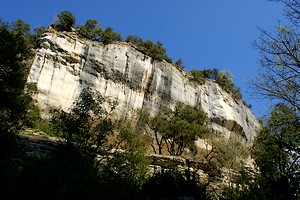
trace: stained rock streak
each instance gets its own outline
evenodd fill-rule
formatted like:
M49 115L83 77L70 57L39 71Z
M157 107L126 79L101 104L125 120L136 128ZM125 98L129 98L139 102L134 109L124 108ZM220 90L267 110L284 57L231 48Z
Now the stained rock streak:
M129 118L133 116L135 110L142 108L150 108L152 114L157 113L161 108L168 107L173 108L178 101L195 107L205 112L211 120L212 128L216 131L221 132L229 137L232 131L240 131L248 140L252 140L258 131L260 126L258 121L251 111L239 100L237 101L228 93L221 89L217 83L208 80L203 85L197 84L189 79L190 76L188 72L178 69L171 64L164 61L156 61L137 50L133 45L123 42L105 45L98 42L82 39L72 32L71 33L50 31L44 34L40 41L41 43L40 48L36 50L36 55L30 70L28 82L37 84L38 92L36 98L43 112L47 111L50 107L60 107L67 111L83 89L87 87L100 92L103 96L107 96L119 102L116 111L117 116L121 118Z

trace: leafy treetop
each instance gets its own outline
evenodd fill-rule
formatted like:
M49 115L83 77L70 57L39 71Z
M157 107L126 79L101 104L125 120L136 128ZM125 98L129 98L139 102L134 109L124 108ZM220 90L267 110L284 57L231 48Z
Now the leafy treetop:
M177 103L174 110L168 109L159 113L156 117L150 119L144 116L142 120L145 120L149 127L153 130L155 138L156 144L158 147L158 153L162 155L162 146L165 144L170 155L180 156L188 145L198 137L204 137L210 134L209 121L207 115L203 112L182 103ZM157 150L152 146L155 152Z
M54 27L58 29L60 31L71 31L74 26L76 22L76 19L71 12L67 11L64 11L59 14L58 15L56 21L54 23Z
M0 92L1 96L0 107L0 133L15 131L24 125L31 125L31 120L32 112L34 109L34 104L29 91L27 88L27 93L24 89L26 86L26 81L29 69L29 66L24 62L31 58L32 55L29 44L30 40L30 26L21 20L17 20L10 25L0 20Z
M156 44L149 40L144 41L143 39L137 36L129 35L126 40L126 41L131 43L135 45L139 50L151 57L158 60L164 60L168 62L172 63L172 59L171 58L167 56L166 51L166 49L165 49L160 41L156 41L158 42Z

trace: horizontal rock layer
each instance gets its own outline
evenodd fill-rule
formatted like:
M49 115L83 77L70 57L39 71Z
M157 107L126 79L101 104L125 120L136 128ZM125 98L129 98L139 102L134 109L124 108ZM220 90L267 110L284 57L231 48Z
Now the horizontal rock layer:
M49 106L56 107L60 107L65 110L68 110L83 88L88 87L94 90L98 90L101 94L119 102L116 111L117 116L121 118L129 118L133 116L135 110L142 108L150 108L153 114L157 113L161 108L169 107L173 108L176 102L183 102L202 110L207 113L212 122L213 130L224 133L228 138L232 131L241 131L248 140L252 140L259 128L259 124L256 118L248 108L240 101L234 100L231 95L224 91L214 81L207 81L202 86L190 80L188 72L183 71L178 69L171 64L163 61L156 61L144 54L140 52L133 46L124 42L106 45L93 41L81 39L74 33L70 33L50 31L43 35L41 39L41 48L37 49L28 79L29 83L36 83L39 91L36 97L42 110L48 110Z

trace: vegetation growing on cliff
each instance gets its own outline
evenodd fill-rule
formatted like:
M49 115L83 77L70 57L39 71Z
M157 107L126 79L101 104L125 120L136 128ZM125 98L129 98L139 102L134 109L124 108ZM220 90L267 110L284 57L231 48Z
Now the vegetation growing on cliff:
M233 81L232 76L229 71L220 71L216 69L207 69L203 70L192 70L191 74L196 82L203 84L207 80L213 80L222 87L222 89L226 91L231 93L236 100L242 99L240 88L236 87ZM124 41L119 33L113 31L112 27L108 27L104 30L98 22L97 20L90 19L86 21L85 25L78 25L76 29L77 34L84 38L101 42L104 44L108 44L119 41ZM154 59L160 61L164 60L172 64L172 58L167 55L166 50L163 46L163 44L159 41L156 43L150 40L144 40L137 36L129 35L125 41L134 45L138 50ZM69 11L64 11L58 15L58 20L54 23L54 27L60 31L70 31L74 26L76 19ZM182 71L184 68L182 59L178 59L173 65Z
M194 69L190 72L193 78L193 80L200 84L204 84L206 80L212 80L216 82L221 88L229 93L231 93L234 99L238 100L242 99L242 95L240 89L241 88L236 87L233 81L233 75L228 70L222 71L217 70L219 69L214 69L196 70Z
M79 97L75 103L74 101L73 107L67 112L63 111L59 109L54 109L50 110L51 117L50 122L53 129L56 132L57 136L65 138L68 145L76 144L81 149L83 153L94 155L103 145L107 140L107 135L112 134L114 126L111 117L113 110L115 109L116 103L111 101L105 97L104 97L98 92L93 92L88 89L84 89L81 93ZM108 106L107 110L104 106Z
M113 123L109 117L114 108L115 104L98 94L85 89L68 113L57 109L51 112L52 117L49 122L40 118L39 111L31 97L34 91L34 85L26 85L26 79L29 65L25 61L31 57L31 48L36 46L37 35L31 34L29 25L19 20L12 25L2 22L0 29L1 54L0 59L1 74L0 79L1 83L1 130L0 185L2 189L0 193L0 199L36 198L55 199L61 198L66 199L76 198L93 199L148 199L147 194L143 188L148 181L148 162L145 156L146 144L142 134L133 128L123 126L119 128L117 123ZM52 134L66 139L66 144L58 145L54 151L40 157L31 157L27 155L22 143L14 137L21 129L30 127L39 128L42 124ZM203 188L199 182L191 178L186 182L184 174L179 173L175 176L181 179L174 179L174 184L181 188L180 184L194 183L194 188ZM69 26L73 26L72 18L61 16L58 26L60 30L69 30ZM94 165L95 153L102 155L101 160L105 161L104 167L100 173ZM108 149L116 149L114 153L102 153ZM110 110L104 110L102 104L106 104ZM196 190L187 193L193 196ZM152 185L147 184L147 189L151 189ZM206 197L205 190L200 193ZM46 195L50 190L52 195ZM14 160L23 160L18 163ZM111 191L119 191L112 194ZM113 137L109 141L108 137ZM63 13L68 15L71 13Z
M24 91L29 69L29 66L24 62L32 57L32 53L30 50L30 29L29 25L20 20L18 20L10 25L0 20L0 92L1 96L0 111L0 129L1 133L7 132L8 133L17 131L25 125L32 125L31 120L34 116L36 109L33 99L31 97L32 92L34 92L34 86L28 87Z
M140 116L140 123L144 123L151 131L154 135L154 141L151 146L154 152L159 154L163 154L163 147L165 146L169 155L177 156L181 156L186 148L194 141L198 138L203 138L208 137L211 133L209 126L209 120L206 114L202 111L189 106L182 103L177 103L173 110L169 109L163 110L155 117L149 117L149 113L146 111L141 111Z
M81 37L101 42L104 44L108 44L119 41L123 41L120 33L114 32L112 28L108 27L104 30L98 22L97 20L90 19L86 21L85 25L78 25L76 29L77 32ZM155 60L160 60L160 61L164 60L172 64L172 59L166 55L166 50L163 45L159 40L156 44L149 39L145 41L141 38L137 37L138 36L129 35L126 40L126 42L129 42L136 46L138 50L153 58ZM71 31L75 24L76 20L72 13L64 11L59 14L55 23L53 27L60 31Z
M18 199L22 198L39 199L72 199L76 198L87 199L148 199L173 198L184 196L204 199L208 198L207 189L188 168L184 173L165 171L149 176L147 156L147 139L139 127L131 127L131 122L113 122L109 117L111 113L103 109L102 105L106 103L112 111L115 107L99 94L84 90L69 113L58 110L52 111L52 120L48 123L50 132L66 139L66 145L60 145L50 154L40 157L29 157L24 147L14 136L23 128L36 126L41 120L38 109L31 97L35 90L33 85L26 85L28 66L25 61L31 58L30 48L38 46L37 39L43 28L31 34L29 25L18 19L10 25L4 22L0 23L0 92L1 96L0 109L0 199ZM299 171L299 140L300 127L299 120L299 36L298 31L300 3L296 0L280 0L286 7L286 14L292 25L287 26L278 26L274 35L262 30L262 38L256 45L261 54L262 74L251 83L258 94L277 101L269 117L264 121L262 129L255 140L251 153L256 162L259 172L253 175L246 172L238 174L235 186L231 185L218 197L228 199L299 199L300 178ZM201 113L188 106L177 105L175 109L163 112L152 120L147 122L158 140L164 141L170 155L180 155L189 142L197 136L203 136L207 131L207 118ZM240 164L238 158L245 150L239 148L239 142L232 140L227 143L218 138L214 142L211 150L202 155L205 162L204 168L210 168L215 174L223 167L235 170ZM85 26L80 26L77 30L82 37L99 41L105 44L122 40L119 34L115 33L109 28L103 30L96 20L88 20ZM234 87L230 74L215 70L192 71L191 74L197 82L202 83L207 79L215 81L225 90L233 94L237 100L241 98L239 90ZM156 59L166 59L166 52L161 43L155 43L132 37L130 41ZM70 31L75 25L75 19L71 13L64 12L59 15L54 27L61 31ZM152 193L153 189L159 190L165 184L169 186L159 195ZM100 154L97 160L103 168L95 167L95 154ZM100 152L104 149L111 151ZM181 67L182 62L176 64ZM158 147L163 143L158 142Z
M74 26L76 22L76 19L71 12L67 11L64 11L58 14L56 19L54 23L54 26L57 30L62 31L71 31Z
M260 73L249 83L252 87L252 93L257 97L272 100L275 104L269 115L263 121L263 127L254 142L252 153L255 159L260 172L255 179L244 182L246 186L244 190L235 189L234 197L240 199L300 199L300 132L300 102L299 104L300 86L299 56L300 50L299 46L300 0L279 0L275 2L281 2L285 7L284 13L288 22L288 25L279 25L271 32L261 29L261 37L254 44L260 54Z
M164 60L170 63L172 63L172 59L166 55L166 50L163 46L163 44L159 41L158 40L156 44L151 41L152 40L147 40L145 41L141 38L137 36L129 35L126 40L126 42L129 42L136 46L138 50L139 50L149 56L156 60L160 60L160 61Z

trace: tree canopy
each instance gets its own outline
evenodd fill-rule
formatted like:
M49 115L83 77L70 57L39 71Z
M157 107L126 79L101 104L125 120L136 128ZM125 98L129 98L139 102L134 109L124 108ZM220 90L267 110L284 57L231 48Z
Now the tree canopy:
M277 104L265 124L262 130L255 140L254 146L252 151L263 178L269 185L270 191L277 191L276 195L292 195L299 194L300 182L300 131L300 122L296 113L284 104Z
M54 21L54 26L60 31L71 31L74 26L76 22L76 19L71 12L67 11L63 11L57 15L57 18L55 22Z
M10 25L7 23L0 21L0 93L1 97L0 108L0 125L1 133L15 128L18 129L24 124L29 123L30 115L33 108L33 101L29 93L31 91L26 92L25 89L29 66L25 63L32 55L30 49L30 45L28 44L27 37L30 31L29 25L20 20L17 20Z
M180 156L183 152L186 147L193 141L197 139L197 137L203 137L209 135L210 131L208 126L209 122L207 117L205 113L190 106L186 105L182 103L177 103L174 110L168 109L160 113L155 117L148 123L151 129L154 131L156 143L158 145L159 151L158 149L159 154L162 154L162 145L166 145L168 151L170 155Z
M98 92L93 92L88 89L83 89L77 100L74 103L72 107L68 113L64 111L59 109L54 109L50 111L51 115L51 123L53 128L58 135L66 139L68 144L76 144L81 147L87 153L93 155L98 152L99 148L101 148L103 143L105 143L108 135L112 133L113 129L113 124L111 120L112 111L115 109L116 103L111 101L105 97L104 97Z
M299 114L300 110L300 62L299 55L300 51L299 40L299 24L300 20L299 16L300 8L300 4L298 0L279 0L286 6L285 15L290 23L286 25L278 25L272 32L262 29L260 39L253 44L260 53L259 63L260 65L260 71L257 77L253 78L250 84L253 88L252 93L258 97L265 98L279 102L283 102L288 105L294 107Z
M78 30L78 34L82 37L93 40L99 40L103 32L103 30L101 26L99 25L97 20L94 20L90 19L88 20L87 20L84 26L79 26Z
M259 199L263 198L270 199L299 199L300 167L300 131L299 127L300 117L300 63L299 56L300 52L299 43L299 22L300 4L299 0L278 0L277 2L283 3L285 7L284 13L288 21L288 25L279 25L271 32L261 29L261 36L254 44L260 55L259 59L260 69L258 76L251 80L250 84L253 88L252 92L257 97L272 100L275 104L270 114L264 122L263 127L255 140L252 152L260 171L256 184L249 193L254 194L257 188L261 188L260 196L255 198Z
M30 192L35 192L32 188L27 187L26 183L32 183L38 191L44 194L49 186L53 187L55 192L54 197L66 198L75 194L81 197L94 199L99 198L109 199L134 198L139 199L151 197L152 187L156 188L171 180L171 192L178 190L177 195L187 194L205 197L205 187L199 188L199 181L187 171L186 176L181 173L170 174L162 172L148 179L148 167L149 163L145 153L147 145L142 131L137 128L129 126L119 126L110 118L117 104L104 97L98 92L84 89L67 113L57 108L51 111L50 123L57 136L66 139L67 145L57 150L56 154L41 159L37 158L19 166L15 165L10 171L10 161L1 162L1 170L3 162L5 167L0 176L0 185L9 190L0 193L1 198L16 188L16 196L31 196ZM21 20L17 20L11 24L1 22L0 29L0 133L11 132L17 133L19 129L34 126L32 118L39 117L39 111L30 95L34 92L35 86L26 84L28 69L25 61L31 58L31 49L39 46L37 40L43 32L43 27L37 28L35 34L31 34L30 26ZM288 183L287 191L294 195L299 177L299 136L299 118L295 109L284 105L276 107L277 114L273 112L256 142L254 154L262 170L262 174L267 181L281 180L277 183ZM163 147L170 155L181 156L186 148L198 137L205 137L210 134L209 121L206 114L192 107L178 102L173 109L162 110L157 116L148 119L147 123L154 134L154 140L158 148L153 145L154 152L162 154ZM107 44L122 40L121 35L115 32L109 27L103 30L96 20L88 20L84 26L79 26L77 33L83 37ZM220 72L215 70L192 71L192 76L199 81L209 79L218 83L227 91L239 95L239 90L234 86L231 74L227 71ZM137 37L132 36L127 39L145 53L155 59L172 62L161 42L154 43L150 40L145 41ZM76 21L72 13L65 11L59 14L54 26L59 31L72 31ZM228 157L220 160L230 167L237 154L230 154L228 146L233 147L239 145L236 140L219 147L220 157L224 156ZM114 150L114 154L107 151L101 158L104 168L99 173L99 168L94 168L95 156L104 149ZM176 63L177 67L182 68L182 62L180 58ZM32 175L36 173L39 180L32 180ZM57 180L64 180L57 184L53 183L53 177ZM269 169L276 171L275 175L266 172ZM0 140L1 151L6 141ZM148 192L143 195L142 187ZM270 146L264 144L272 144L272 148L266 149ZM108 136L114 137L108 142ZM230 148L237 151L241 148ZM120 191L113 194L109 191L116 191ZM279 166L277 160L281 161ZM274 158L269 156L274 154ZM267 158L267 162L262 161Z
M126 40L126 41L131 43L134 45L141 51L147 55L155 59L160 60L165 60L170 63L172 63L172 59L166 55L166 50L163 46L163 44L159 41L158 40L156 44L149 40L149 39L144 41L143 39L137 36L129 35Z

